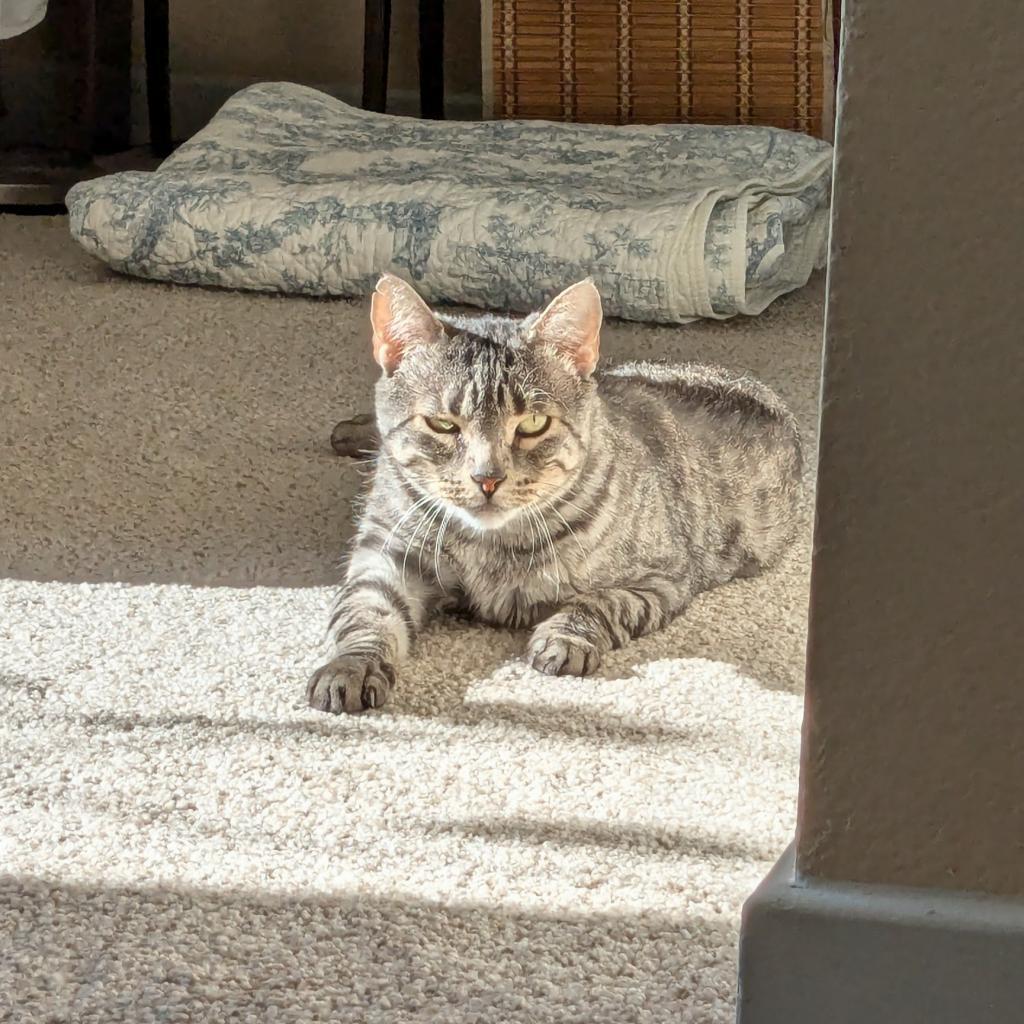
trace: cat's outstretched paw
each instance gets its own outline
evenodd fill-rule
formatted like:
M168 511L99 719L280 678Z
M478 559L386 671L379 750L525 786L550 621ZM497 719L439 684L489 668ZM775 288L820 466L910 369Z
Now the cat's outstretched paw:
M592 674L601 664L601 655L595 646L581 637L550 633L542 629L538 629L531 638L527 650L527 657L531 665L539 671L549 675L571 675L582 676Z
M339 655L315 671L307 686L307 698L311 708L335 714L344 713L359 713L384 706L395 686L395 671L392 665L382 660L353 655Z

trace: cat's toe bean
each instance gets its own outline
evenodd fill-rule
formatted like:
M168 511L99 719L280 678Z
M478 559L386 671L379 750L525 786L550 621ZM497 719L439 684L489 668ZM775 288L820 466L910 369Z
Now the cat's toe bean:
M307 698L310 706L317 710L335 714L344 713L354 714L381 707L387 701L394 683L394 673L390 666L360 658L341 655L323 666L314 673L307 686Z
M528 650L528 655L531 665L540 672L550 675L571 675L582 676L592 674L600 666L600 654L593 644L580 638L561 636L535 636L532 641Z

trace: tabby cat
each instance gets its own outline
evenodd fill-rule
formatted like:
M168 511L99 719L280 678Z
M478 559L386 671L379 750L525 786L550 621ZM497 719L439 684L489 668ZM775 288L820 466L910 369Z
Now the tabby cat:
M488 624L531 628L526 657L533 667L550 675L592 673L605 652L667 625L699 592L772 565L792 538L801 477L801 448L794 419L771 389L751 379L708 366L635 363L597 372L602 311L599 293L589 278L560 293L543 311L525 318L440 316L401 279L385 274L372 298L373 354L382 371L376 390L376 461L372 486L330 626L334 655L308 682L308 700L315 709L354 713L384 705L395 686L397 672L424 621L439 607L457 608Z

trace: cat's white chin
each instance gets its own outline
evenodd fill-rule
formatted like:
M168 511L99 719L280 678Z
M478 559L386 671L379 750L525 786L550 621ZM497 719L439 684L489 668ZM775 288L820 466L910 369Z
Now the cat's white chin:
M488 505L477 509L469 510L462 508L455 508L457 516L469 527L482 532L500 529L516 518L521 510L517 508L511 509L505 509Z

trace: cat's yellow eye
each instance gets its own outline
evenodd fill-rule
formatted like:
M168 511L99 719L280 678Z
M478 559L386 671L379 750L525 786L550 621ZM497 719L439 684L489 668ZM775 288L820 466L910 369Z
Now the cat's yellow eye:
M452 421L442 418L424 417L425 421L430 429L438 433L449 434L453 434L459 431L458 425Z
M535 413L526 416L517 424L516 433L522 437L535 437L544 433L549 427L551 423L551 417L544 415Z

